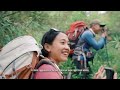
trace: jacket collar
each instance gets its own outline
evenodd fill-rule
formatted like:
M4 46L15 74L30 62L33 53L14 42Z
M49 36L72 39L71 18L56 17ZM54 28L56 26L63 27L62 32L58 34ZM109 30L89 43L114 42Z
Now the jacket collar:
M94 31L93 32L92 28L88 29L91 31L94 36L96 35Z

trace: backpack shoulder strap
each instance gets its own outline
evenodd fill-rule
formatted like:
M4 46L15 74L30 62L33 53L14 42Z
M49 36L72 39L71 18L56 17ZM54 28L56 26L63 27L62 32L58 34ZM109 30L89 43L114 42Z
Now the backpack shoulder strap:
M49 64L53 66L54 68L55 66L53 63L53 62L46 58L43 59L41 59L36 66L35 69L38 69L41 65L45 64Z
M43 58L45 59L41 59L35 67L34 69L37 69L44 64L47 64L52 65L55 69L59 69L55 66L54 62L53 62L47 58ZM31 77L31 79L34 79L34 75L36 71L33 71ZM59 72L58 74L60 74Z

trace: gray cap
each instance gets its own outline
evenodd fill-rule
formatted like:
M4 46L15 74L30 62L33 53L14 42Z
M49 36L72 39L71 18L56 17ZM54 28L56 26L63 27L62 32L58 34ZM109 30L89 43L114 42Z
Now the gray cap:
M102 27L104 27L106 24L102 22L101 22L98 20L93 20L90 24L90 25L97 24L101 26Z

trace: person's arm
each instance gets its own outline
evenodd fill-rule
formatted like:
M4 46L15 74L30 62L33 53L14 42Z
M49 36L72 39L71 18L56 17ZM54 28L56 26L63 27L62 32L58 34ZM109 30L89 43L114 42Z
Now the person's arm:
M39 69L38 67L38 70L35 75L34 78L35 79L61 79L58 73L57 74L57 70L51 65L47 64L43 64Z
M92 33L88 32L87 32L83 34L82 37L84 40L96 50L98 50L104 47L106 39L103 37L101 37L99 41L96 41Z

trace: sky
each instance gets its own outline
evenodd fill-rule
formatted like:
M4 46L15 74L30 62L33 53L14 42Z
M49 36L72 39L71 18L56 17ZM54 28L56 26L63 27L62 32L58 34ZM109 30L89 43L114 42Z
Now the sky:
M106 13L106 11L99 11L98 13L102 14Z

